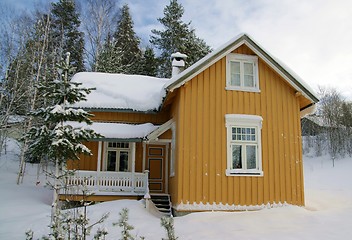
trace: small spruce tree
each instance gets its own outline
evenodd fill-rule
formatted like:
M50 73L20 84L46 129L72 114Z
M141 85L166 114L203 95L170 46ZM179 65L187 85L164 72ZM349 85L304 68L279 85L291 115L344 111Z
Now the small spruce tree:
M37 119L36 122L40 124L31 128L24 137L29 141L28 150L27 154L32 157L45 158L51 161L55 164L55 172L50 174L54 181L52 185L54 192L54 197L52 207L52 222L58 214L58 198L59 192L62 187L60 183L68 173L62 170L68 159L79 159L79 153L87 154L91 154L90 150L85 145L81 143L90 139L100 137L92 130L74 128L66 123L70 121L83 122L90 124L93 122L89 119L92 115L81 109L74 109L69 106L75 103L86 100L86 95L90 93L93 89L83 88L79 86L82 84L69 81L68 76L73 69L70 65L68 52L66 59L61 62L58 67L59 71L59 78L53 82L40 84L38 85L38 89L44 92L44 96L49 104L48 106L37 109L31 112L32 116Z
M121 212L119 213L120 217L118 222L117 223L113 223L114 226L117 225L120 227L122 227L121 235L121 240L134 240L134 237L131 235L130 231L134 229L134 227L128 223L128 210L127 208L123 208Z

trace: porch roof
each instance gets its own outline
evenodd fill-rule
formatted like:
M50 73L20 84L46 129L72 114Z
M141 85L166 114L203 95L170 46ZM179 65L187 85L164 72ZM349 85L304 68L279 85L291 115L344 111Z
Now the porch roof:
M108 140L131 141L140 141L159 127L151 123L137 124L111 123L107 122L94 122L90 125L85 123L73 122L66 122L66 124L71 126L75 128L80 128L89 129L93 130L104 137L96 140Z

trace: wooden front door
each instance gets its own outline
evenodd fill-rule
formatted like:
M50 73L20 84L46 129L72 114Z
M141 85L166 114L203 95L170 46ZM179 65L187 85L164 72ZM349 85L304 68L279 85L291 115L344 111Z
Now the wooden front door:
M149 186L150 192L155 193L165 193L165 184L166 180L165 167L165 160L166 160L165 156L166 154L165 149L165 145L147 145L147 154L146 152L147 160L146 169L149 170Z

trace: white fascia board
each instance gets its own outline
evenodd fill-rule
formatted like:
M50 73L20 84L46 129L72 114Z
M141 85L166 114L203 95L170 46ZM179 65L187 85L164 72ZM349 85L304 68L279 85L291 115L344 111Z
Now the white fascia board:
M266 63L272 68L286 81L297 91L301 92L303 96L315 103L318 99L313 90L299 78L282 63L265 50L250 37L246 34L243 34L236 37L225 44L217 50L211 53L181 73L174 79L170 79L170 83L165 84L165 88L171 92L176 89L183 85L194 77L237 48L244 44L252 50L256 54ZM302 87L298 86L290 77L296 80ZM174 85L172 84L183 78L185 79ZM254 43L254 45L246 40L247 38ZM313 98L306 93L306 91L310 93L313 97ZM264 55L260 52L263 51L267 56ZM284 69L287 73L284 72L280 69ZM279 67L275 66L278 65Z
M172 119L170 119L170 120L161 125L156 129L152 132L146 136L146 138L148 141L152 141L155 140L161 135L168 130L171 129L172 125L174 124L174 120Z
M293 78L302 85L305 89L303 89L300 87L294 82L279 68L269 59L261 53L258 49L248 42L244 41L245 44L267 64L273 69L283 78L297 91L301 93L302 93L302 95L308 99L310 99L315 104L316 100L311 98L308 94L306 94L305 90L310 92L317 100L318 98L312 89L305 83L300 79L297 79L296 74L291 73L290 70L285 67L280 61L273 57L269 53L259 46L256 42L251 39L249 40L253 41L256 45L257 44L260 49L264 52L283 69Z
M244 40L239 41L238 43L232 46L231 45L240 39L238 38L234 40L232 44L228 44L223 48L218 48L220 49L211 53L207 56L200 60L196 63L182 72L177 76L176 75L176 79L171 79L172 83L167 84L165 87L166 88L171 92L175 89L176 89L183 85L197 75L224 57L235 49L241 46L244 42ZM184 77L185 77L184 80L183 80L170 88L169 87L175 82ZM197 70L194 70L198 68L199 67L201 67ZM186 75L191 74L188 76ZM225 51L223 50L226 49ZM193 73L191 72L194 71Z

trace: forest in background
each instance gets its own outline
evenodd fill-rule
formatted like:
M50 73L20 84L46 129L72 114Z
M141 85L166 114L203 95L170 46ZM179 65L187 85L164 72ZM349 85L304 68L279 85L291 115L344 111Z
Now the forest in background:
M90 151L80 142L98 137L95 133L75 129L63 123L69 121L82 121L90 123L90 114L81 110L67 108L68 105L85 99L85 95L94 89L83 89L78 84L70 82L71 75L83 71L95 71L113 73L148 75L167 78L171 76L171 64L170 57L172 53L181 52L187 55L187 66L191 65L210 52L211 48L197 36L190 22L183 22L184 7L176 0L171 0L164 8L164 15L157 19L161 28L151 30L149 44L144 46L134 30L133 21L128 4L121 5L119 1L111 0L59 0L44 6L38 6L34 12L14 13L4 5L0 5L1 34L0 45L0 154L6 145L6 140L14 129L20 129L21 145L20 163L17 181L18 185L23 179L26 161L36 162L44 165L51 161L55 166L53 172L46 172L47 176L53 179L51 187L55 192L52 207L52 235L62 233L61 221L66 221L66 217L62 218L58 203L59 182L71 173L63 171L66 160L78 158L78 152L89 153ZM319 95L321 99L312 125L301 124L305 133L304 150L309 151L314 145L315 155L329 154L333 160L347 155L352 156L352 115L351 104L342 97L336 90L320 88ZM84 234L87 226L83 224L82 229ZM82 217L86 224L87 216ZM79 236L83 232L76 232Z
M128 4L123 5L117 0L60 0L53 2L49 2L44 6L37 6L34 11L18 13L4 4L0 4L0 32L2 37L0 43L0 151L8 134L7 128L15 116L26 116L33 111L54 104L44 97L45 93L37 86L41 84L51 85L56 80L61 78L58 66L68 51L70 55L70 64L69 78L77 72L86 71L95 71L112 73L135 74L162 77L171 77L171 62L170 57L172 53L181 52L187 55L187 66L191 65L212 50L203 40L196 36L195 30L189 22L184 22L182 18L185 10L177 0L170 0L164 9L164 15L157 19L160 24L160 28L151 30L149 44L144 46L134 30L133 18L130 12ZM24 117L21 123L26 130L39 123L28 117Z
M53 103L42 95L46 94L36 87L40 84L51 85L53 81L60 78L58 67L66 52L70 52L70 65L72 69L69 73L69 77L79 71L96 71L112 73L135 74L163 77L171 77L171 54L179 51L188 55L186 67L191 65L212 50L204 40L197 37L195 31L190 22L184 22L182 18L185 10L177 0L170 0L163 10L164 15L157 19L160 24L160 28L151 30L149 41L147 45L141 43L141 39L134 30L133 17L130 13L128 4L122 5L120 1L110 0L60 0L42 5L37 5L34 11L28 12L17 12L5 5L0 3L0 32L2 37L0 43L0 151L9 133L9 126L21 119L21 124L25 131L38 124L33 118L26 116L32 111L48 106ZM316 155L326 151L334 158L347 155L352 155L352 143L351 136L352 114L350 102L346 100L334 88L321 88L318 93L321 100L315 114L315 122L320 126L318 131L309 132L304 145L304 149L308 149L313 145L316 149ZM302 122L303 132L307 132L306 128L311 127Z

